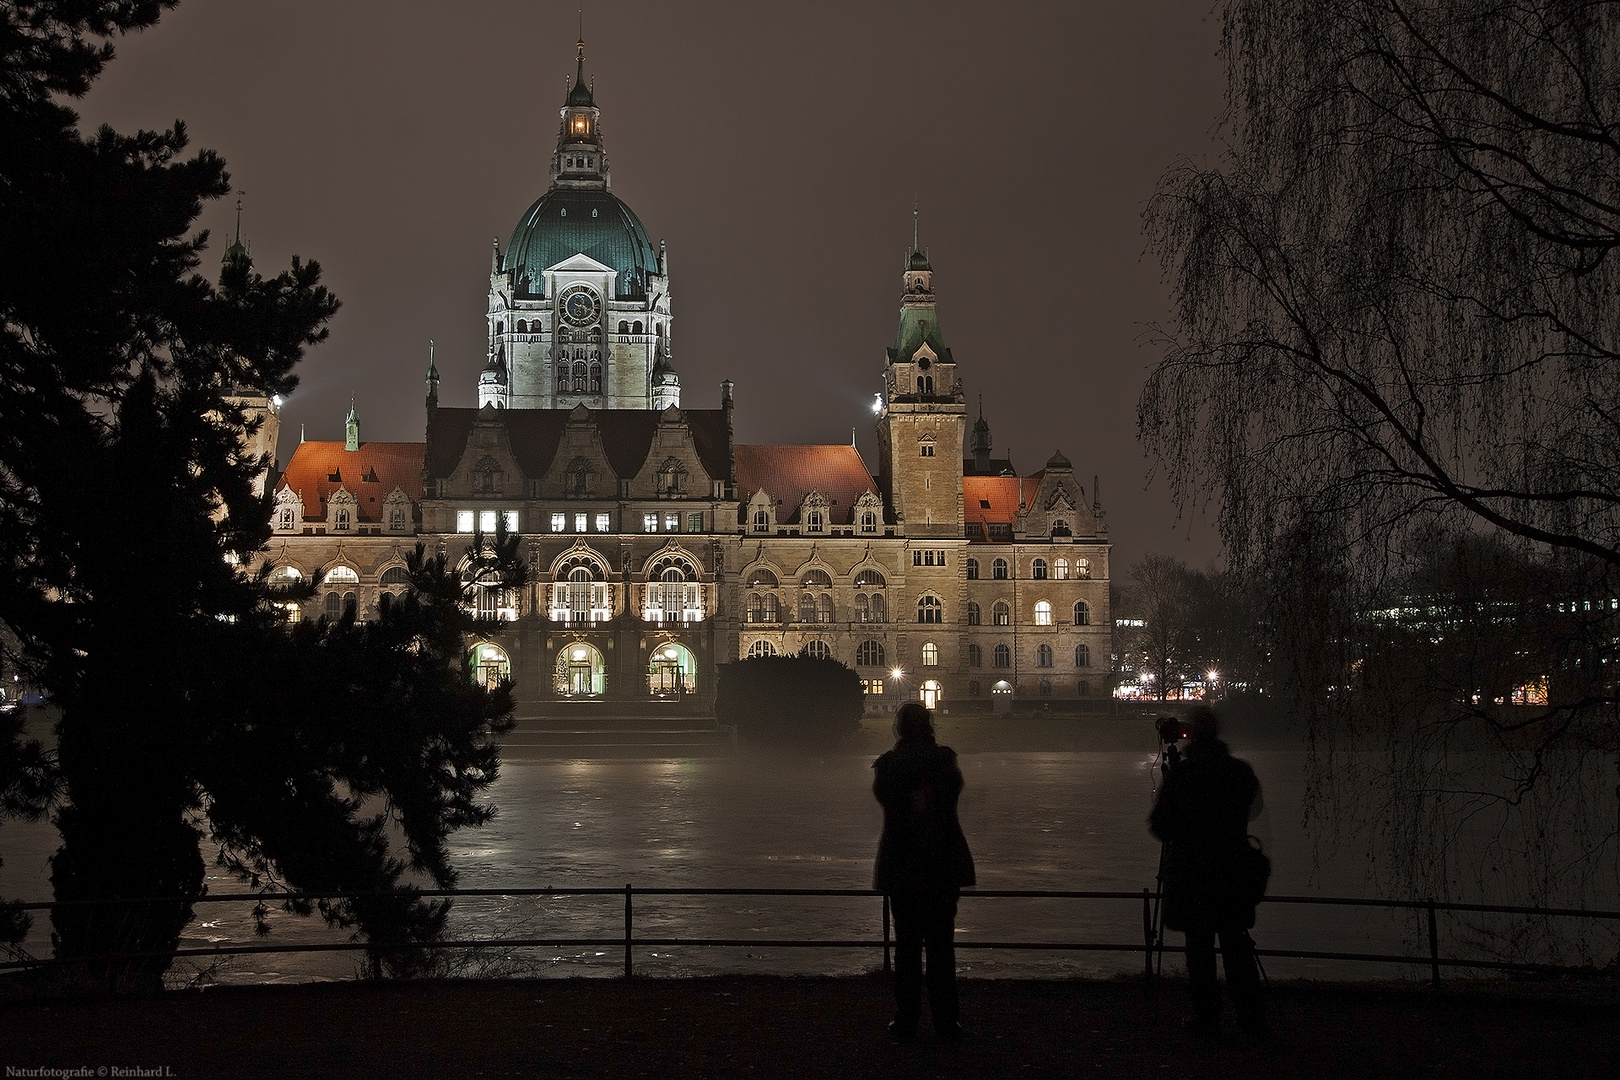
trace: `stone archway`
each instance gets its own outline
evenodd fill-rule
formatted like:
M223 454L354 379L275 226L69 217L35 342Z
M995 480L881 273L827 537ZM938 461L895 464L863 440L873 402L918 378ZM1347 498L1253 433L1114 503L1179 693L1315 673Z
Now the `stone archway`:
M555 668L554 689L558 696L572 698L600 697L604 692L605 666L601 652L587 642L570 642L559 651Z

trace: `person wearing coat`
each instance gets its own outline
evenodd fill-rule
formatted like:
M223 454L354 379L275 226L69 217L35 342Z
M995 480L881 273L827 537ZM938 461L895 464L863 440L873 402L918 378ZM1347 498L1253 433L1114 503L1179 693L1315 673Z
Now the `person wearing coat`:
M954 923L960 888L975 884L974 861L957 817L957 802L964 783L953 749L936 744L929 710L917 703L903 705L896 716L896 745L874 762L874 794L883 808L884 822L874 870L874 887L888 895L896 932L895 990L897 1006L889 1031L898 1040L914 1039L920 1018L923 983L923 954L927 954L927 986L932 1024L941 1038L951 1041L961 1035L954 957Z
M1183 757L1168 769L1149 820L1151 833L1166 844L1161 884L1165 927L1186 932L1186 958L1194 1010L1188 1029L1204 1033L1218 1033L1222 1001L1216 976L1215 939L1219 935L1227 982L1241 1028L1256 1033L1264 1031L1263 1005L1252 939L1247 932L1255 923L1255 897L1243 879L1249 854L1248 825L1262 810L1260 784L1249 764L1233 757L1218 736L1218 720L1208 706L1199 706L1188 717L1189 738Z

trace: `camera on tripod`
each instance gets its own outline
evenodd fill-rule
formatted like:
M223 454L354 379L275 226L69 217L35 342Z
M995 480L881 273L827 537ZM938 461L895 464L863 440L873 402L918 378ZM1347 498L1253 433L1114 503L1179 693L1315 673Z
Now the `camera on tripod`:
M1156 721L1155 725L1160 745L1158 764L1161 773L1166 774L1180 762L1181 754L1177 744L1190 737L1190 729L1181 718L1170 716L1165 716Z

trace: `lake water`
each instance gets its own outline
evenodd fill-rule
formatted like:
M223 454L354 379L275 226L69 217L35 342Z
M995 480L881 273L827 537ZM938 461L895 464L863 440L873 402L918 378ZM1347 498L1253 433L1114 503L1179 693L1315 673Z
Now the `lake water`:
M783 760L748 755L688 759L506 760L491 796L500 813L492 825L456 836L453 859L464 887L753 887L868 888L881 813L870 792L872 755L863 751L819 760ZM1153 794L1150 751L1046 751L964 752L961 819L976 858L980 889L1140 890L1153 884L1160 849L1144 827ZM878 898L637 897L636 936L873 939L881 934ZM1344 849L1322 862L1304 825L1305 757L1295 750L1245 752L1264 785L1267 810L1252 828L1274 859L1273 894L1366 896L1364 853ZM1142 934L1140 901L963 898L958 918L958 942L1030 940L1139 943ZM1255 936L1262 948L1404 953L1423 952L1414 918L1377 909L1273 905L1263 906ZM623 933L622 896L460 899L451 920L454 937L611 937ZM882 964L878 950L640 947L635 954L638 975L685 975L727 972L858 973ZM961 949L960 971L980 977L1094 975L1140 971L1141 953L993 951ZM45 860L57 842L49 826L9 823L0 832L0 896L49 899ZM469 970L613 976L622 971L622 949L606 946L498 951L471 963ZM257 982L346 976L357 966L354 956L327 954L234 958L214 974L223 982ZM183 944L255 943L245 905L202 904ZM1266 964L1273 977L1383 978L1414 972L1390 965L1277 959ZM318 922L276 912L270 941L343 940ZM48 919L40 918L28 946L35 955L48 955ZM1442 919L1442 953L1466 929ZM208 883L216 894L243 890L222 874Z

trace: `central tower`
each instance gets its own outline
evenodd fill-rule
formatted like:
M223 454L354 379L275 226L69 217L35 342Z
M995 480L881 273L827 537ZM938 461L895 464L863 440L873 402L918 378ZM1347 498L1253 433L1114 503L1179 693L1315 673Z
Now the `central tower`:
M503 254L497 242L492 253L488 310L488 352L479 385L479 404L502 408L658 409L679 404L680 384L673 366L669 279L664 245L654 248L635 213L611 192L611 178L593 86L585 76L585 42L577 42L577 71L567 86L546 192L521 217Z

